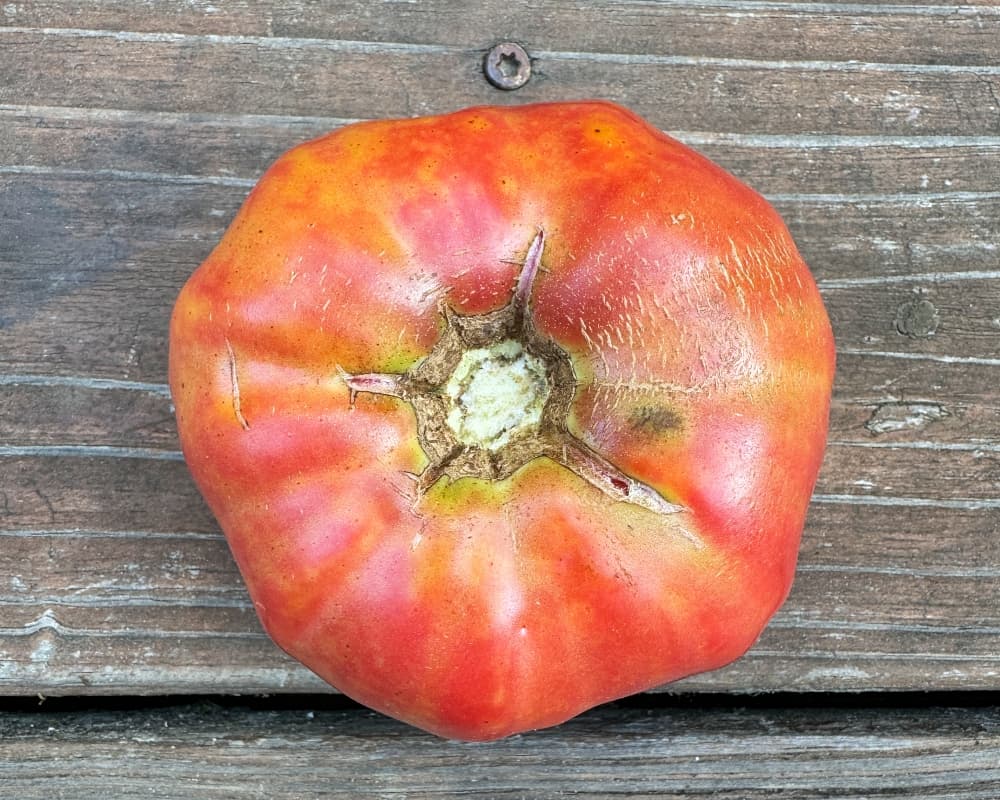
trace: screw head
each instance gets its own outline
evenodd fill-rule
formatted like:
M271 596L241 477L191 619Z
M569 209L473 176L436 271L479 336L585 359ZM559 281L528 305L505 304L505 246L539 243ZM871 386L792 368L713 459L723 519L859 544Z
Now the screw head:
M487 54L484 61L484 73L491 84L502 90L514 90L519 88L527 82L531 75L531 60L525 49L515 42L504 42L493 47Z

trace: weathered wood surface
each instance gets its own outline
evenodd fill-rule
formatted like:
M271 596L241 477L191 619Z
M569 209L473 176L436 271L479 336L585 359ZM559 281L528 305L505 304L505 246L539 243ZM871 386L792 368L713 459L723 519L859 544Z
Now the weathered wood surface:
M645 710L614 706L597 709L560 727L487 745L445 743L373 714L354 710L252 710L201 705L154 709L129 715L108 712L22 713L0 717L0 776L6 793L21 800L132 798L261 798L407 798L411 800L452 797L527 798L606 797L815 800L904 797L926 800L995 800L1000 782L1000 709L762 710Z
M839 355L830 447L803 542L801 569L790 600L749 656L731 667L678 685L692 691L997 689L1000 679L1000 7L985 3L949 5L713 2L305 2L88 2L37 0L0 6L0 694L147 694L322 690L318 681L279 653L260 632L224 543L188 478L179 454L165 382L167 318L178 288L210 249L265 166L283 149L353 119L430 113L482 102L509 103L594 96L623 102L726 166L774 200L817 276L834 323ZM479 72L484 51L507 37L521 41L535 57L533 81L512 95L490 88Z

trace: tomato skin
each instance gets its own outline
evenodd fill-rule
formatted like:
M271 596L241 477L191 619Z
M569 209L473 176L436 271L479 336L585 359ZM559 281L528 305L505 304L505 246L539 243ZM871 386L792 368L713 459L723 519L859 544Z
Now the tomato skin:
M184 455L203 495L223 528L265 628L282 648L353 699L442 736L480 741L558 723L594 705L729 663L747 650L790 590L805 515L825 446L834 357L832 333L818 291L778 215L761 197L711 162L610 102L472 108L446 116L355 124L291 150L267 170L218 246L180 292L170 328L170 380ZM509 303L529 242L543 230L546 244L529 311L535 328L570 355L578 383L567 427L581 442L685 511L666 515L613 499L551 459L535 459L506 480L439 481L421 496L412 478L427 466L413 407L397 397L350 392L340 373L403 373L421 362L443 335L442 303L463 316L490 313Z

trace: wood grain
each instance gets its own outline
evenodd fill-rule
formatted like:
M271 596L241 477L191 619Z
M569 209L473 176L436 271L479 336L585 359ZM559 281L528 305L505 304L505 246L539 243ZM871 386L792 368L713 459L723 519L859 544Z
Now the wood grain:
M484 47L262 37L236 37L0 27L0 46L7 62L0 103L65 104L67 70L72 74L73 106L135 110L225 113L313 114L349 118L437 113L463 106L489 102L513 102L480 79ZM967 135L974 130L986 135L1000 133L1000 74L995 67L810 61L778 61L600 53L537 53L534 79L518 92L517 102L595 97L625 102L659 127L790 134L834 130L863 134ZM795 113L776 114L774 109L791 100Z
M0 468L13 478L0 497L9 531L0 535L0 573L20 576L0 593L5 622L0 633L0 679L9 692L46 694L279 691L322 691L320 682L279 654L259 628L226 547L179 459L136 459L130 451L103 458L83 448L76 453L0 458ZM1000 608L989 601L1000 579L1000 542L996 504L860 493L840 496L818 495L805 535L801 570L789 601L748 656L727 669L690 679L674 688L710 691L966 689L993 689L1000 664Z
M275 649L259 627L224 542L181 461L165 382L167 320L179 286L209 252L264 167L287 147L354 120L428 113L476 103L514 103L595 96L622 101L743 178L777 205L817 278L839 341L830 445L803 541L800 572L789 601L748 656L726 669L672 686L690 692L988 690L1000 687L1000 207L1000 12L990 2L949 5L630 0L387 3L235 2L220 3L39 0L0 6L0 692L10 694L133 694L327 691L318 680ZM691 761L663 761L657 787L638 771L628 786L641 792L753 797L782 785L790 797L832 797L828 748L850 753L848 774L873 795L927 790L926 796L986 797L976 767L947 748L967 746L961 722L942 712L921 722L956 732L928 742L914 738L920 715L898 717L901 740L878 728L876 716L829 718L810 737L778 739L778 754L804 747L812 770L799 784L781 756L738 759L767 730L799 730L805 717L719 716L683 723L718 748L723 727L736 736L725 759L748 783L706 783L711 770ZM479 74L485 48L507 37L523 42L533 55L534 79L514 95L494 91ZM247 773L220 764L226 781L261 780L288 749L257 747ZM398 729L367 729L352 734L358 753L406 738ZM671 717L622 721L669 755L670 740L654 738ZM583 742L617 721L599 715L566 735ZM944 765L940 783L911 768L921 753ZM152 739L129 757L152 758L179 743ZM75 759L87 736L58 741L54 752ZM193 737L216 735L211 719L194 712ZM883 763L870 755L887 737L900 744ZM142 792L141 772L107 776ZM299 746L288 717L266 718ZM33 773L20 771L20 796L31 797ZM305 741L337 745L329 731L311 732ZM412 790L439 797L448 790L429 784ZM111 749L95 763L113 763L124 751ZM258 725L251 714L231 720L236 727ZM585 752L567 743L551 753Z
M309 115L183 113L168 111L149 112L57 106L0 106L0 149L7 157L4 172L81 173L183 180L197 183L255 181L267 165L286 149L345 124L344 118ZM667 131L721 164L766 195L807 194L834 196L847 191L869 195L920 194L930 198L943 192L996 192L997 184L991 171L982 167L1000 160L1000 135L933 137L900 135L866 136L841 132L791 135L701 131L684 128Z
M162 380L166 362L166 330L172 301L189 273L207 255L246 194L246 187L144 176L56 175L31 171L5 175L0 197L7 219L8 238L0 244L0 262L11 290L0 297L0 319L5 323L8 345L0 353L0 367L10 373L82 375L143 381ZM981 193L927 201L905 197L827 199L810 195L774 196L827 298L838 338L845 353L898 353L905 357L979 358L984 368L995 366L998 292L995 242L1000 240L1000 195ZM936 307L941 318L932 335L916 338L900 334L895 327L898 308L918 294ZM41 234L62 226L62 237Z
M799 59L806 53L814 60L886 62L903 54L908 64L992 65L1000 25L993 2L982 0L955 5L896 0L892 3L764 3L742 0L705 3L644 2L640 0L593 0L584 4L542 0L506 0L503 4L468 0L425 0L419 3L394 3L380 14L365 0L346 0L333 4L296 0L290 2L233 0L215 5L177 0L162 0L139 15L129 0L80 3L69 0L33 0L4 7L8 25L42 28L78 28L155 33L205 34L444 45L466 42L485 49L500 39L518 40L533 50L647 55L724 56L758 59Z
M827 707L793 710L672 706L649 709L613 705L597 709L557 729L527 734L489 745L446 743L364 711L308 707L275 711L203 704L112 713L97 711L13 713L0 717L0 776L7 791L21 800L132 798L267 798L471 798L653 797L726 800L918 797L922 800L994 800L1000 780L1000 709L836 709Z

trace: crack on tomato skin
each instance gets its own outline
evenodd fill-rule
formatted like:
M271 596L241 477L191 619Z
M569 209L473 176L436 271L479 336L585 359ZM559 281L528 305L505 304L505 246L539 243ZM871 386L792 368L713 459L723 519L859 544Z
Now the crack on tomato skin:
M388 395L410 402L416 417L418 439L428 459L428 466L418 475L414 475L418 500L442 479L453 481L468 477L497 481L511 477L518 469L543 456L563 466L613 500L633 504L659 514L675 514L689 509L668 501L651 486L628 475L576 437L567 426L578 383L569 355L554 341L536 331L529 314L534 283L540 270L545 234L540 228L527 252L510 301L497 311L464 316L443 302L438 307L446 325L440 339L423 360L405 374L379 373L349 374L338 365L336 370L348 389L352 408L358 392ZM450 397L445 388L469 351L499 347L509 341L516 342L527 353L544 364L548 389L539 424L513 431L508 442L496 449L460 440L448 422L449 413L464 399ZM700 546L701 541L685 530L681 532Z
M541 255L544 247L545 235L543 230L539 229L528 250L511 302L515 324L526 338L530 338L534 331L531 326L529 313L533 287L541 264Z
M248 431L250 427L249 423L243 414L241 408L240 392L236 359L234 351L230 341L226 337L225 342L227 351L230 376L232 388L232 401L234 413L236 419L244 431Z
M368 373L352 375L348 373L339 364L334 367L338 374L350 391L349 398L349 404L353 409L358 392L365 392L390 396L405 399L404 394L403 376L390 373Z
M686 511L685 507L668 501L652 487L629 476L602 456L574 437L569 434L564 440L558 443L558 448L547 454L551 458L564 465L580 477L613 499L637 505L660 514L671 514Z
M438 462L429 464L417 477L418 498L424 496L441 478L449 478L448 468L465 454L468 449L459 443L444 457Z

